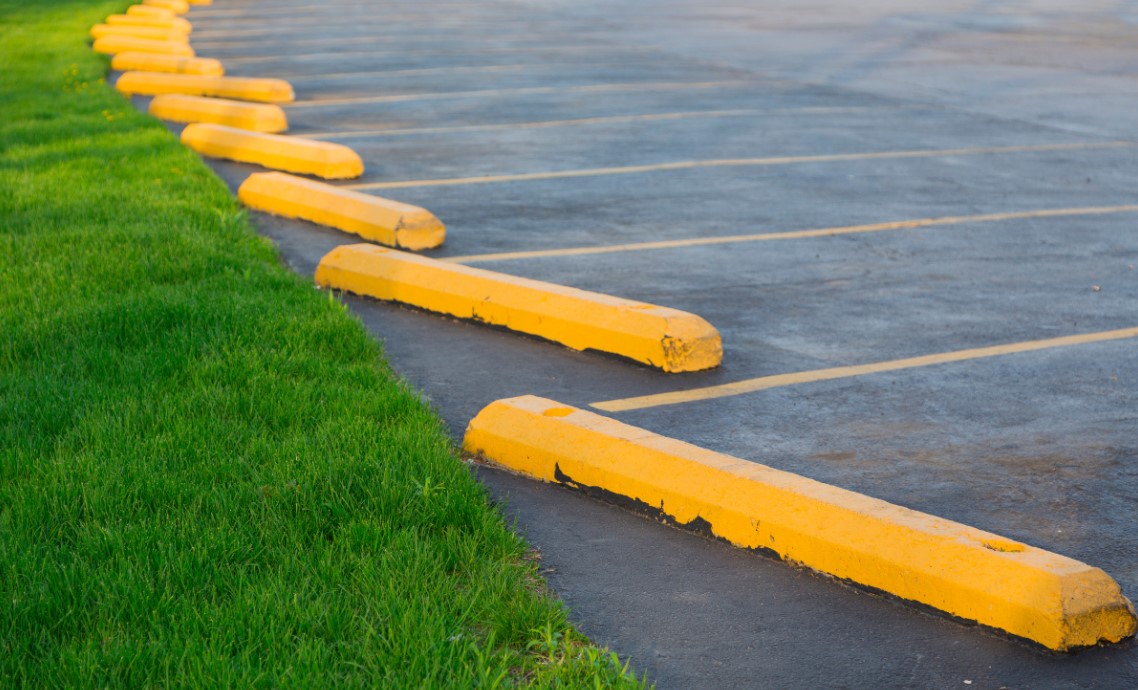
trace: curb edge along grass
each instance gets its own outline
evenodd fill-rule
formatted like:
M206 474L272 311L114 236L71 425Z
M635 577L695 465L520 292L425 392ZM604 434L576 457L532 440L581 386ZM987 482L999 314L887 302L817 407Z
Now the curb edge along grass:
M1098 568L983 531L752 462L710 451L546 399L526 396L491 403L468 424L463 449L531 477L605 495L661 515L678 526L703 530L740 547L770 552L791 563L996 629L1058 652L1132 638L1137 625L1134 608L1111 577Z

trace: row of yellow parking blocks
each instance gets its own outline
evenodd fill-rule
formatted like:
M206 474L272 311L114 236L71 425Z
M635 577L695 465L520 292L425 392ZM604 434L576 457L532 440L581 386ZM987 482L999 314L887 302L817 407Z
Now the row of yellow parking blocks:
M492 403L469 423L464 449L541 480L597 489L638 502L675 524L699 527L738 546L759 550L857 585L921 604L1061 651L1131 637L1138 626L1132 606L1111 577L1098 568L992 534L754 463L705 450L550 400L525 396ZM186 0L145 0L92 29L96 51L113 55L112 67L123 72L115 87L125 94L153 96L149 111L159 118L187 124L181 141L203 155L257 164L277 172L252 174L239 188L238 198L250 208L321 224L363 237L371 243L339 246L321 259L315 278L318 284L535 335L580 350L591 349L618 355L671 374L718 367L723 355L720 334L702 318L683 311L464 266L410 253L441 246L447 230L430 211L312 179L349 179L364 174L363 160L349 147L285 135L289 123L280 105L293 101L293 88L282 80L227 77L220 61L196 57L189 40L193 28L182 15L191 9Z

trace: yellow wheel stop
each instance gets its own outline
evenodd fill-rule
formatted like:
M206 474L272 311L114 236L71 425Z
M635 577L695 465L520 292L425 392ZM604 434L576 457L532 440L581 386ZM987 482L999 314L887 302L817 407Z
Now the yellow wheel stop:
M105 23L111 26L129 26L162 28L180 32L182 34L187 36L192 33L192 25L187 20L170 14L166 17L160 16L132 15L128 14L113 14L106 18Z
M122 52L112 57L111 68L118 71L127 71L131 70L205 76L223 76L224 68L220 61L209 58L185 57L152 53Z
M189 4L184 0L142 0L142 5L152 7L168 10L172 13L177 14L183 14L189 11Z
M270 104L254 103L232 100L174 94L164 94L154 97L149 106L150 114L161 119L175 122L188 123L207 122L258 132L277 133L287 130L287 119L283 110L278 106Z
M275 79L211 76L202 76L187 74L159 74L132 71L122 74L116 83L116 89L127 95L156 95L168 93L229 98L240 100L276 103L287 103L294 99L293 89L287 81Z
M119 35L107 35L95 40L93 46L95 52L112 55L124 52L141 52L174 55L185 57L195 57L195 52L186 41L170 41L156 40Z
M519 473L632 503L676 525L702 529L737 546L770 552L789 562L994 628L1058 651L1120 641L1136 634L1135 611L1114 580L1101 570L1072 559L960 524L748 461L707 450L543 398L527 396L492 402L468 424L463 448Z
M248 207L283 217L298 218L342 230L385 245L411 250L422 250L440 246L445 238L445 226L432 214L423 208L283 173L256 173L247 178L238 190L238 198Z
M673 373L708 369L719 365L723 354L719 333L699 316L678 310L450 263L367 244L338 246L322 258L315 274L317 284L514 330L557 342L579 351L588 349L618 355Z
M89 32L92 37L96 39L106 36L119 36L139 38L161 41L178 42L183 43L187 41L186 34L169 28L146 26L114 25L106 24L96 24Z
M167 18L177 18L174 12L168 9L141 4L137 4L127 7L126 14L132 16L160 17Z
M190 124L183 131L180 141L202 155L261 165L268 168L312 175L328 179L345 179L359 177L364 171L363 162L353 150L341 145L282 135L265 134L214 124Z

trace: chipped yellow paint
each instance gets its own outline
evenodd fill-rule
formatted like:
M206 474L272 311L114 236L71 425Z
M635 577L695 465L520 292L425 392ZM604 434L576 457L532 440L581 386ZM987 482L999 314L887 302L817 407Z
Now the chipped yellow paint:
M170 93L228 98L240 100L274 103L287 103L293 101L294 95L291 85L283 80L273 79L194 75L190 74L158 74L143 72L128 72L121 75L115 87L124 94L155 95Z
M359 156L351 148L327 142L320 142L284 135L267 134L207 123L197 123L186 126L181 135L181 142L202 155L256 164L273 169L312 175L328 179L345 179L357 177L363 173L364 165Z
M142 0L142 5L152 7L163 9L175 14L183 14L189 11L189 3L184 0Z
M286 131L288 127L286 115L280 107L272 104L254 103L233 100L175 94L163 94L155 97L150 103L149 113L158 118L174 122L189 123L201 122L219 124L258 132L277 133Z
M185 57L152 53L124 52L114 56L111 63L112 69L119 71L132 71L155 72L204 76L224 76L224 67L220 61L209 58Z
M476 263L642 251L726 244L815 238L932 227L1026 219L1118 214L1138 212L1138 204L1121 206L1065 208L906 220L869 224L781 232L692 238L612 245L603 245L540 250L478 254L447 257L443 260L458 263Z
M586 177L634 174L721 167L754 167L897 159L911 159L1021 153L1128 148L1136 147L1138 143L1126 141L1110 141L1020 146L895 151L758 158L721 159L680 161L655 164L542 172L380 182L355 185L354 189L377 189L505 183Z
M298 218L339 229L385 245L411 250L422 250L440 246L445 240L445 227L433 214L422 208L282 173L256 173L247 178L238 190L238 198L249 207L283 217Z
M95 52L113 55L124 52L137 52L165 54L187 57L194 57L195 53L192 47L183 40L157 40L134 37L119 34L103 36L95 40L92 47Z
M176 18L175 13L168 9L154 6L139 4L127 7L126 14L132 16L158 17L167 18Z
M1066 557L960 524L758 464L704 449L539 397L527 396L493 402L469 422L463 448L515 471L546 481L597 488L661 511L681 525L703 520L714 535L740 547L772 551L785 560L1037 642L1058 651L1122 640L1136 633L1135 611L1114 580L1101 570Z
M170 28L147 26L96 24L89 32L92 38L97 39L106 36L121 36L146 39L159 41L186 42L186 33Z
M760 377L724 384L672 392L592 403L590 407L611 412L621 412L739 395L777 387L860 376L893 371L1063 347L1116 340L1138 338L1138 327L1084 334L948 352L896 360Z
M178 32L187 36L192 33L192 25L186 19L169 14L169 16L157 16L122 14L113 14L106 18L105 23L112 26L131 26L163 28Z
M316 282L320 285L405 304L465 319L471 319L548 339L578 350L590 349L622 356L670 372L697 371L717 367L723 357L720 336L710 324L693 314L654 305L448 263L372 245L360 244L338 247L322 258L316 273Z

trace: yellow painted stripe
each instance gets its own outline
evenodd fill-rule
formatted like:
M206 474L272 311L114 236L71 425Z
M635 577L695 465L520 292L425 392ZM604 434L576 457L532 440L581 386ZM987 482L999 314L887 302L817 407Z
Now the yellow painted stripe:
M537 129L625 123L714 118L745 117L758 115L831 114L903 109L909 106L853 106L849 107L812 107L773 109L745 109L688 111L648 114L606 116L526 122L418 128L398 128L363 130L352 130L307 134L310 138L329 139L355 138L378 136L394 136L516 130L523 129Z
M463 264L629 252L725 244L814 238L964 224L1040 218L1100 215L1138 212L1138 205L1068 208L931 218L794 231L680 239L673 240L540 250L479 254L448 257L439 260Z
M364 36L332 36L320 38L300 38L280 37L271 30L265 33L238 40L225 40L224 32L209 32L210 39L202 42L199 48L211 50L238 47L256 48L261 46L278 45L283 41L292 46L322 46L375 45L380 42L391 43L391 39L407 37L405 33L392 33L384 34L377 32ZM453 40L453 34L431 36L416 34L415 38L421 41L433 38L439 41ZM267 40L256 40L263 37Z
M490 72L517 71L532 67L532 65L520 64L513 65L490 65L456 66L394 70L363 71L353 72L338 72L311 74L298 74L288 75L289 80L302 81L323 81L344 78L362 78L392 76L402 76L424 74L456 74Z
M1138 327L962 350L867 364L798 372L753 378L731 383L672 392L591 403L591 407L610 412L620 412L714 399L745 394L772 388L867 375L1048 349L1127 339L1138 337Z
M182 131L181 142L202 155L261 165L267 168L317 176L327 179L343 179L357 177L364 171L363 162L352 149L334 143L313 141L291 136L267 134L213 124L198 123L189 125Z
M227 58L227 62L258 63L282 61L358 58L376 58L393 56L406 57L434 57L442 55L465 55L535 53L597 53L597 46L551 46L553 47L515 48L485 48L465 50L399 50L325 51L310 53L297 53L274 55L247 56ZM609 49L607 53L649 53L651 49L639 49L623 46L616 50Z
M671 82L602 84L563 87L529 87L448 92L438 92L376 96L316 99L295 102L289 107L317 107L430 100L476 97L489 97L507 95L526 95L562 93L625 92L707 89L754 83L745 81L711 81L707 82Z
M580 351L588 349L618 355L670 372L698 371L718 366L722 357L721 337L713 327L695 314L620 298L438 261L369 244L339 246L320 260L315 279L319 285L404 304L537 336Z
M187 74L205 76L224 76L224 68L222 63L217 60L208 58L186 57L153 53L122 52L115 55L112 59L112 69L123 72L128 71L157 72L176 74Z
M280 107L272 104L246 102L234 100L193 96L178 94L163 94L154 97L149 106L149 113L160 119L183 123L206 122L259 132L278 133L286 131L288 127L286 115Z
M502 183L671 171L720 167L770 166L868 160L905 159L1077 150L1111 149L1135 147L1135 143L1122 141L1022 146L961 148L956 149L917 150L802 156L684 161L644 165L529 173L366 183L354 185L354 189L382 189Z
M445 227L433 214L422 208L282 173L257 173L248 177L239 188L238 197L248 207L281 216L302 219L342 230L385 245L411 250L421 250L440 246L445 238Z
M274 103L287 103L295 97L289 82L277 79L250 78L185 74L171 74L130 71L121 75L115 85L116 89L125 94L154 95L173 93L178 94L230 98L241 100Z
M526 396L492 402L468 424L463 449L531 477L637 502L674 524L705 529L736 546L773 552L781 559L1031 640L1054 651L1121 641L1134 635L1137 624L1133 607L1109 574L1084 563L985 531L889 503L746 460L714 452L542 398Z

